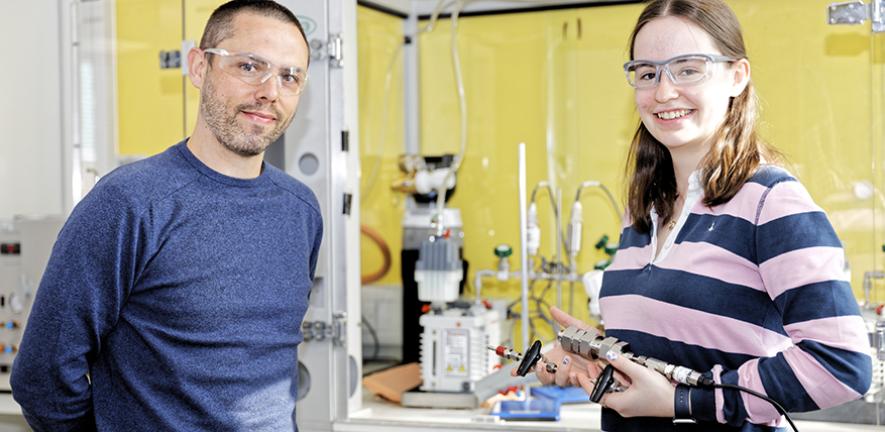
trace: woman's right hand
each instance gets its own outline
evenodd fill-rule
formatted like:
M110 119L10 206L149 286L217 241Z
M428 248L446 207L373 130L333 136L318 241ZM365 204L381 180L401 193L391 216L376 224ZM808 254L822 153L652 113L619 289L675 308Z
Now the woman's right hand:
M554 348L543 356L558 366L555 374L547 373L545 360L539 360L535 367L535 373L540 382L545 385L553 383L560 386L580 386L578 379L579 374L594 381L602 370L595 361L565 351L557 341ZM581 329L597 333L596 329L555 307L551 307L550 311L552 316L563 329L573 325ZM515 376L516 368L510 373Z

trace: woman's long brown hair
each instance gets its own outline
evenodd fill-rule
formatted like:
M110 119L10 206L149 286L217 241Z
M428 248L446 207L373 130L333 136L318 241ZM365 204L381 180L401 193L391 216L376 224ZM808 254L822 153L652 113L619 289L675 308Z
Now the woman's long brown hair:
M758 101L752 81L739 96L732 98L725 119L713 139L713 144L700 165L701 181L704 186L704 204L711 207L729 201L756 171L763 160L769 162L779 160L779 155L758 137L756 127ZM627 162L628 194L628 211L637 230L647 233L651 228L650 211L653 206L663 222L674 216L677 187L670 152L640 122L632 142ZM723 55L736 59L746 59L747 55L739 23L733 11L721 0L653 0L643 11L630 37L630 59L634 60L633 49L637 34L649 22L662 16L676 16L692 22L710 35Z

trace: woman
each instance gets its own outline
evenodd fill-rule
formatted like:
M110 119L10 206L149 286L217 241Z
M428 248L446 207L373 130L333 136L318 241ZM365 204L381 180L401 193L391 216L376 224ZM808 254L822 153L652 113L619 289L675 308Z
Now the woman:
M631 351L706 372L718 383L738 384L770 396L790 412L816 410L859 398L871 384L870 344L848 281L843 280L844 252L827 217L793 176L772 164L774 153L755 135L756 98L750 78L750 67L738 21L732 11L720 0L653 0L643 11L630 39L630 61L625 66L641 120L630 150L628 200L629 225L622 232L619 251L604 277L601 293L601 307L607 335L630 343ZM678 387L659 374L620 358L609 359L628 388L603 397L602 429L606 431L653 431L673 429L674 416L699 423L694 430L776 431L782 419L771 403L735 390ZM541 381L578 384L590 392L600 367L567 354L557 347L548 357L561 362L556 377L545 372L542 364L536 371ZM564 326L578 322L557 309L554 314Z

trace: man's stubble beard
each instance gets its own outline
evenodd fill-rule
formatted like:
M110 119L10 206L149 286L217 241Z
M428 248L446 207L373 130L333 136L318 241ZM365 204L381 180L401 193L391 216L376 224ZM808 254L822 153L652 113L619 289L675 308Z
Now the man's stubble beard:
M264 104L241 104L231 109L219 98L211 81L207 79L202 89L200 109L210 130L215 137L224 147L241 156L250 157L260 155L274 142L280 137L291 122L294 116L284 119L278 108ZM251 125L244 128L236 117L242 111L271 111L277 120L274 128L269 131L259 125Z

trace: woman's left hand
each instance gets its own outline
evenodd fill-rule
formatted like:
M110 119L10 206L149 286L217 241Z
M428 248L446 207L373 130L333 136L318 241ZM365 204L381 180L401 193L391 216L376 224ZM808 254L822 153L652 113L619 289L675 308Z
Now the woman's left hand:
M613 358L608 358L609 362L617 371L626 376L630 384L624 391L608 393L600 400L600 404L615 411L623 417L674 417L674 409L675 386L661 374L637 364L621 356ZM588 394L592 393L594 382L581 374L578 379L581 386Z

